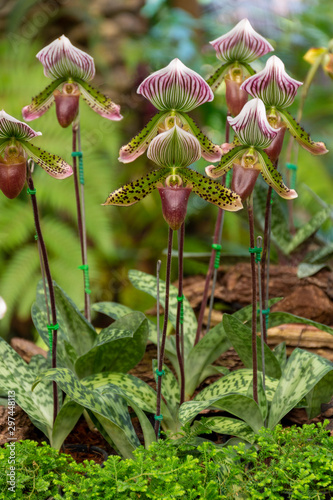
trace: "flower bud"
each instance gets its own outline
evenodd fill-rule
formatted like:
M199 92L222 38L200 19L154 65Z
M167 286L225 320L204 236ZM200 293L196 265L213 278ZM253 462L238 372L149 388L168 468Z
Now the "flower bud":
M0 158L0 189L8 199L14 199L19 195L23 188L26 180L26 155L20 146L10 145L5 148L4 156Z
M171 176L166 179L166 186L158 186L158 190L161 198L162 206L162 211L164 219L172 230L178 230L184 222L186 216L188 200L192 189L192 187L183 187L181 178L178 176Z
M246 168L239 164L233 164L233 174L232 178L231 189L239 195L243 201L250 196L254 188L254 186L260 172L260 170L255 168Z
M60 125L64 128L68 127L73 121L76 117L78 113L79 107L80 90L76 84L68 83L64 83L61 93L57 88L53 93L55 100L57 118Z

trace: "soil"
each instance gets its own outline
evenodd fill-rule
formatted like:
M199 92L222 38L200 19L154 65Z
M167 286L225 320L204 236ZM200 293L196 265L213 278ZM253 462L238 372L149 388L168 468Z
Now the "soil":
M272 311L285 311L333 326L333 273L324 269L312 277L298 280L296 268L271 266L270 275L270 297L283 297L283 299L272 307ZM219 268L216 291L215 310L211 324L221 321L222 313L219 308L231 312L249 304L251 300L250 269L249 264L238 264L228 269ZM288 353L298 346L317 353L333 361L333 337L312 327L304 325L284 325L268 330L268 344L273 347L282 341L286 341ZM99 448L110 454L116 453L98 431L89 428L82 416L66 440L62 450L72 455L76 461L81 462L86 459L101 463L105 458ZM309 421L304 409L293 409L282 421L282 426L299 425L329 419L328 429L333 436L333 398L330 403L322 405L322 414ZM130 373L140 378L153 387L156 387L152 369L152 360L156 358L156 346L149 342L143 359ZM32 424L26 414L16 406L17 439L33 439L40 443L46 440L45 436ZM188 299L196 312L199 310L204 283L204 277L198 276L185 279L184 286L184 294ZM28 363L32 355L44 353L30 342L22 339L12 339L12 346ZM230 349L216 361L217 365L225 366L232 371L244 367L234 349ZM7 442L7 409L0 406L0 446ZM133 424L142 442L142 432L137 418L133 415ZM218 375L208 379L199 387L198 391L219 378ZM214 415L223 415L222 411L208 411ZM216 435L215 439L223 443L223 437ZM82 444L87 446L82 450L78 449Z

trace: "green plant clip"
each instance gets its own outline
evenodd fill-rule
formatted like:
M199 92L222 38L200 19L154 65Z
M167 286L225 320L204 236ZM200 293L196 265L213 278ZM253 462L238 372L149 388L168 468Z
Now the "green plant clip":
M266 308L268 309L263 309L262 311L262 315L265 317L266 329L268 328L268 322L270 310L270 308Z
M78 266L78 269L83 270L84 274L84 279L85 287L84 291L88 294L92 293L91 292L90 288L89 273L89 266L86 264Z
M34 195L36 194L36 190L35 188L33 189L27 188L27 193L30 195Z
M261 261L261 254L262 248L256 247L256 246L253 248L249 247L249 250L250 254L255 254L255 262L258 263Z
M74 151L76 152L72 152L71 155L73 157L78 157L79 159L79 178L80 184L84 185L84 179L83 160L83 153L80 151Z
M216 252L214 264L214 268L217 269L219 268L220 262L221 250L222 246L219 244L213 243L212 246L213 249L217 251Z
M297 169L298 169L297 165L290 163L286 163L286 168L290 170L291 172L290 187L291 189L295 189L296 185L296 179Z
M49 343L50 353L52 353L53 343L53 332L59 329L59 325L57 322L55 325L49 324L51 325L47 325L48 332L49 334Z
M162 368L162 371L159 371L157 368L155 371L157 375L157 376L161 376L165 375L165 372Z
M181 325L183 324L184 320L184 302L183 304L184 299L184 295L180 296L182 297L177 296L177 301L180 302L180 317L179 321Z

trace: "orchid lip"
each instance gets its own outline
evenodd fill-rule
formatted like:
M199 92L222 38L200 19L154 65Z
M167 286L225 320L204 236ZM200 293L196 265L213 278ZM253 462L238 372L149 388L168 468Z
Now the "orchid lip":
M209 86L199 74L188 68L178 59L174 59L165 67L155 72L146 78L139 86L137 92L145 97L159 110L174 110L186 112L190 111L202 104L213 100L214 95Z
M212 41L210 43L215 49L217 54L217 58L224 62L234 62L236 61L249 63L262 56L274 50L271 44L263 37L256 32L252 27L249 21L245 18L238 23L234 28L227 33Z
M286 73L284 64L277 56L273 55L267 61L265 68L261 71L245 80L240 88L246 91L253 97L261 99L267 107L285 108L291 105L295 98L298 89L303 83L292 78Z

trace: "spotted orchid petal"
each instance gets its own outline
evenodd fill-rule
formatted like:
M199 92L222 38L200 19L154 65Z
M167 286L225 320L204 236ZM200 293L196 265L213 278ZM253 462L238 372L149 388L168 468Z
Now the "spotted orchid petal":
M190 133L181 128L176 123L173 127L166 131L157 135L150 143L147 153L147 157L161 167L187 167L196 161L201 158L201 149L199 141Z
M20 143L30 158L31 158L39 165L50 175L55 178L59 179L63 179L73 174L72 167L68 164L60 157L56 155L47 152L39 148L28 142L20 140Z
M242 157L246 151L243 145L234 147L223 155L218 165L211 165L206 167L205 171L208 176L215 179L223 175L229 171L233 167L233 163Z
M42 49L36 56L43 65L44 67L44 74L45 76L53 79L64 78L80 79L84 81L89 81L95 76L95 67L93 58L83 51L73 46L69 39L63 35Z
M141 200L151 193L156 187L158 183L162 182L172 173L172 169L168 168L162 168L151 172L147 175L133 182L129 183L110 193L106 201L103 205L129 206L134 204Z
M247 19L243 19L229 32L210 42L216 51L217 58L224 62L240 62L249 63L262 56L274 50L271 44L255 31Z
M280 110L279 113L283 121L291 134L295 139L304 149L308 151L314 155L319 155L324 154L328 152L324 143L322 142L314 142L309 135L297 122L290 114L287 110Z
M159 110L175 110L185 112L189 112L202 104L213 100L214 95L209 86L199 74L188 68L178 59L174 59L169 65L154 73L145 79L138 88L137 92L145 97Z
M145 152L149 145L152 139L157 135L160 124L168 117L169 113L162 113L162 112L155 115L141 132L134 137L129 143L121 148L119 154L119 161L124 163L128 163L133 161Z
M9 139L14 138L20 141L24 140L28 141L35 137L42 135L42 133L34 131L32 128L25 123L18 120L8 114L3 110L0 113L0 139Z
M267 154L263 151L257 152L259 161L261 168L261 172L262 176L266 183L274 189L280 197L290 200L298 197L296 191L287 187L284 183L281 175L271 162Z
M223 209L229 211L237 211L243 208L241 198L236 193L216 182L189 168L177 169L177 173L191 185L192 191L203 199L218 206Z
M239 114L235 118L227 117L228 122L235 132L241 144L263 149L268 147L276 136L278 129L274 129L269 123L266 116L266 111L264 103L259 99L256 98L246 103Z
M120 106L115 104L112 100L90 85L86 82L82 80L77 79L76 82L79 86L82 98L92 109L103 117L114 121L118 121L123 118L120 112Z
M290 106L294 100L298 89L303 83L293 79L286 73L284 63L276 56L271 56L268 60L264 69L258 73L244 81L241 88L247 92L253 97L261 99L267 107L275 107L279 109Z
M65 80L65 78L59 78L46 87L42 92L32 99L31 105L26 106L22 109L22 113L24 120L29 121L36 119L43 115L51 106L54 102L54 97L53 93Z
M177 116L180 120L185 128L187 127L190 132L194 135L199 142L201 147L201 154L204 159L211 162L215 162L220 160L222 155L222 151L220 147L212 142L200 129L194 121L194 120L187 115L186 115L177 112Z

